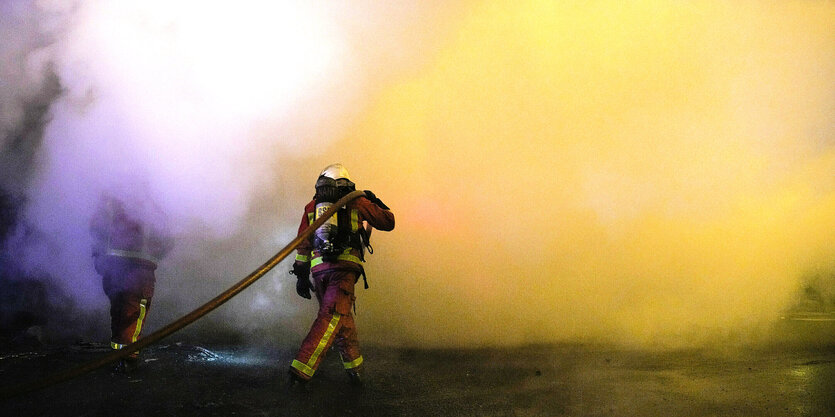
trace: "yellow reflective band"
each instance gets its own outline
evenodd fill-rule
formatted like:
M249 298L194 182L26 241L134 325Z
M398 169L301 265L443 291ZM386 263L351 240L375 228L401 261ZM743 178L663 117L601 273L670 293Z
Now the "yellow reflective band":
M111 342L111 348L117 350L124 348L127 345L120 344L113 342Z
M315 371L313 369L306 365L294 359L292 362L291 366L296 369L308 376L312 377Z
M358 218L358 210L352 208L351 213L351 224L352 232L357 232L358 230L359 223Z
M353 255L349 254L343 254L338 257L339 260L344 260L354 262L360 264L362 261L357 257Z
M309 224L312 224L314 221L314 212L309 212L308 215Z
M309 257L310 256L297 254L295 258L296 261L307 262L309 261Z
M140 333L143 322L146 312L146 305L147 301L146 299L142 299L139 304L140 308L140 312L139 317L137 321L135 331L131 339L132 343L136 341Z
M364 357L360 356L358 358L350 362L343 362L344 368L346 369L350 369L355 368L359 366L363 363L363 358Z
M353 262L359 264L363 263L359 258L353 255L344 253L337 257L337 260L344 260ZM311 267L314 267L324 262L323 257L314 257L311 262Z
M323 336L313 354L308 362L308 365L311 366L315 363L321 353L326 347L336 328L341 317L340 313L333 313L333 316L324 335Z
M317 359L328 344L330 339L333 335L336 328L341 317L340 313L334 313L326 331L313 353L306 364L303 364L295 359L291 365L292 366L305 374L305 375L312 376L315 371L312 367L315 365Z

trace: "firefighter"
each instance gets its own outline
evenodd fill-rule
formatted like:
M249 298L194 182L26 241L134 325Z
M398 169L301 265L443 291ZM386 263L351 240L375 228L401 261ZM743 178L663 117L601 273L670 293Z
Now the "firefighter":
M139 210L129 210L123 201L106 193L101 199L99 206L92 219L90 230L93 237L93 248L92 253L95 271L102 276L103 289L110 302L111 330L111 349L121 349L138 339L146 321L154 291L155 279L155 271L158 261L172 249L174 243L165 229L161 214L156 212L151 215L146 212L146 216L154 219L140 219ZM115 366L114 372L124 373L134 371L138 364L138 352L133 352Z
M312 291L319 303L318 314L293 361L290 367L290 387L310 381L330 346L334 345L338 351L351 384L357 386L362 384L361 375L363 360L359 347L357 332L352 310L355 300L355 284L361 275L365 283L363 266L365 246L369 247L368 238L372 227L385 231L393 230L395 222L394 215L384 203L371 192L366 190L365 195L351 201L313 233L311 238L299 245L291 273L297 277L296 290L299 296L310 299ZM355 186L344 166L334 163L322 171L316 183L316 195L305 207L298 232L302 232L340 198L355 190ZM312 271L313 284L309 279Z

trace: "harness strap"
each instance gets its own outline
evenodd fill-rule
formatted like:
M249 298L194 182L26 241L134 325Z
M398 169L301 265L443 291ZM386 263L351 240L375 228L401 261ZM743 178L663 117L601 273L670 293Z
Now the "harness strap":
M360 273L361 277L362 276L364 284L364 289L368 289L369 287L364 269L363 267Z

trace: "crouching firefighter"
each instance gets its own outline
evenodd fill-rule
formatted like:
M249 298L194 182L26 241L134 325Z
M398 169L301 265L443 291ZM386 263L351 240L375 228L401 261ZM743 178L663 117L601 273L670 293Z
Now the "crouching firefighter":
M352 310L355 300L355 285L361 275L367 289L363 267L365 247L371 248L368 243L371 227L386 231L393 230L395 223L394 215L385 204L370 191L365 191L365 195L351 201L315 231L311 238L299 245L292 272L297 278L296 291L302 297L311 299L311 289L319 303L318 314L290 367L290 386L306 382L312 378L329 348L334 345L338 351L351 384L360 385L363 360L359 347L357 332ZM355 185L351 180L345 167L340 164L332 164L322 171L315 185L316 192L313 200L306 205L299 229L299 235L340 198L355 190ZM309 279L311 271L313 280L312 285Z
M90 230L93 237L93 259L96 272L102 276L102 287L110 302L111 330L111 349L120 349L138 340L149 311L154 291L156 269L158 260L168 253L173 246L173 240L169 237L160 213L149 211L144 203L135 203L129 207L121 200L109 195L104 195L91 221ZM138 352L132 352L129 356L119 362L113 370L115 372L129 372L135 370L138 364ZM145 220L141 217L154 217Z

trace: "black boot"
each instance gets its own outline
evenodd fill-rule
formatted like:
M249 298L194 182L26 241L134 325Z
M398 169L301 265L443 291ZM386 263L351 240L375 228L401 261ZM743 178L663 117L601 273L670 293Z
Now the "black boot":
M122 360L117 361L113 367L111 369L111 374L125 374L126 372L126 365L124 359L120 359Z
M139 364L139 359L140 358L136 357L129 356L123 359L125 373L134 373L138 370Z
M307 392L307 384L308 380L303 379L292 371L288 371L289 377L288 375L287 390L290 392Z
M359 388L363 387L363 378L362 380L361 375L358 371L354 370L349 370L348 369L347 374L349 378L349 384L354 387Z

